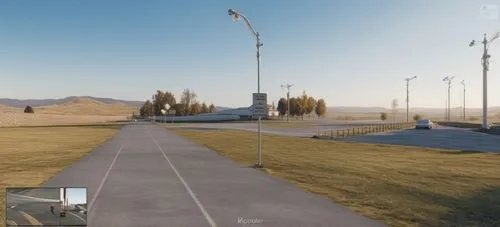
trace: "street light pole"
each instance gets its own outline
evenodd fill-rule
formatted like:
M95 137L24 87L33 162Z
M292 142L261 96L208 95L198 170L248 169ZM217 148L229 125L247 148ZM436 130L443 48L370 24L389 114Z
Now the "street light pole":
M466 89L465 80L462 80L461 83L463 86L463 120L466 121Z
M290 106L289 98L290 92L290 88L294 85L292 84L287 84L285 85L281 85L282 89L287 88L287 116L286 120L287 118L287 123L289 122Z
M155 101L155 97L156 96L152 95L152 113L153 111L152 116L153 114L152 119L154 124L155 122L155 115L156 117L155 110L155 104L154 99Z
M450 112L451 108L450 103L451 105L450 100L450 96L451 82L455 77L456 76L451 77L447 76L448 77L443 78L443 82L444 81L448 83L448 99L447 112L447 116L446 116L448 121L452 120L451 119L451 114Z
M245 22L247 26L256 39L257 57L257 84L258 92L256 93L260 94L260 49L263 45L260 38L260 33L256 32L251 23L246 16L242 14L238 11L233 9L229 9L228 14L232 17L235 22L242 18ZM261 157L261 145L262 141L261 134L261 117L259 114L258 119L258 161L256 165L254 166L257 168L263 168ZM253 107L255 112L255 104ZM266 108L267 110L267 105Z
M410 78L406 78L405 81L406 79L407 95L406 101L407 103L407 122L409 122L409 84L410 80L416 79L418 77L414 76Z
M489 43L490 44L496 39L500 36L500 32L498 32L489 40L487 40L486 35L485 33L482 41L483 47L483 54L481 59L481 63L483 68L483 111L482 128L484 129L488 129L487 114L488 114L487 97L487 72L489 68L489 58L492 56L488 54ZM476 45L476 41L472 40L469 45L471 47L475 45Z

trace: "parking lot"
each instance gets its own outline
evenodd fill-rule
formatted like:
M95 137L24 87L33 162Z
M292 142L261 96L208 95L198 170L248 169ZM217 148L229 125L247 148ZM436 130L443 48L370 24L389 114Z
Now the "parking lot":
M412 129L393 132L381 133L369 135L344 138L341 140L360 142L373 143L390 144L410 146L417 146L447 149L456 149L464 151L500 152L500 136L476 132L466 129L446 127L441 127L430 130L420 129L421 130Z

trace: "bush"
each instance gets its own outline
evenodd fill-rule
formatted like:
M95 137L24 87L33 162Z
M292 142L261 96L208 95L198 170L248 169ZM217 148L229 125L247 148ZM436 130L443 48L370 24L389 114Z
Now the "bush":
M383 112L381 113L380 114L380 119L383 121L387 120L387 113Z
M30 106L26 106L24 110L24 113L34 113L34 109Z
M417 114L413 116L413 120L417 121L422 119L423 116L419 114Z

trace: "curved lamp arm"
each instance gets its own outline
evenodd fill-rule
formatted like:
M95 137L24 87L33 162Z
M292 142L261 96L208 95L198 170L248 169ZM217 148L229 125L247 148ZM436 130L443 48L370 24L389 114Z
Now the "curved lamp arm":
M250 21L247 17L236 10L230 9L228 11L228 14L234 18L236 20L238 20L241 16L245 22L247 26L251 32L255 37L260 44L260 36L258 32L256 32Z

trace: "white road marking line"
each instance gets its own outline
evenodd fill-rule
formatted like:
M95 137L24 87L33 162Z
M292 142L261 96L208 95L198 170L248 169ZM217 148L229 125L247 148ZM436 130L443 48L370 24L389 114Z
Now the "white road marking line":
M203 214L210 225L212 227L217 227L217 225L205 209L201 203L197 198L196 196L187 183L182 177L175 167L172 163L167 156L164 151L153 136L151 133L151 138L158 148L162 153L164 157L167 161L172 169L180 180L190 195L191 197L197 205L200 210Z
M27 213L23 211L19 211L20 214L21 212L21 215L25 217L32 225L42 225L42 223L40 222L35 218Z
M43 202L53 202L58 203L61 201L57 199L52 199L40 198L29 196L17 194L9 193L7 193L7 195L13 197L17 197L21 199L26 199L38 201Z
M114 158L108 169L103 178L98 188L90 202L87 210L90 212L93 205L94 205L95 201L97 198L112 168L120 153L123 148L123 145L121 145L120 149L119 149Z
M81 221L82 219L82 222L86 224L87 221L81 217L77 215L70 212L67 212L70 214L80 219Z

